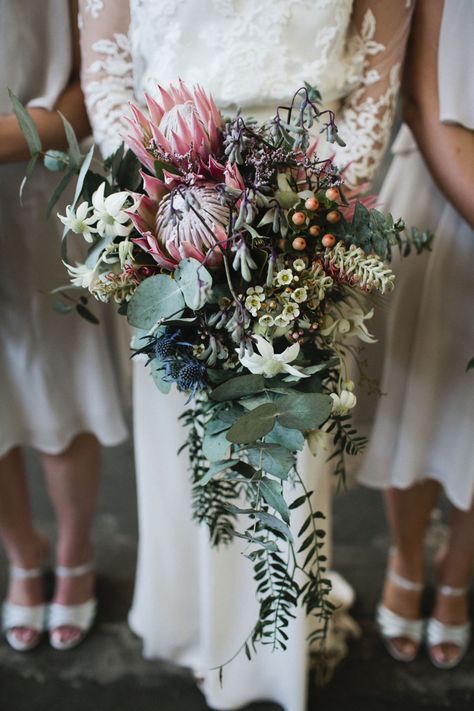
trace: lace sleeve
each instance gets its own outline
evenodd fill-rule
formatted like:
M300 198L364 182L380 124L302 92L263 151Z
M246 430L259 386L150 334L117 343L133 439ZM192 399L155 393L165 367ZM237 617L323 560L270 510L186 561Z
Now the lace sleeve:
M81 81L94 138L105 158L121 144L124 125L124 118L128 113L128 103L134 96L133 69L130 42L130 13L129 0L79 0L79 24L81 40L82 64Z
M349 81L350 85L355 87L346 95L338 122L339 133L347 144L346 149L336 145L336 161L342 167L346 166L345 179L350 186L356 186L362 182L371 181L381 162L389 140L395 112L397 96L400 88L401 72L413 10L411 0L392 0L388 3L377 0L355 0L347 49L351 67Z

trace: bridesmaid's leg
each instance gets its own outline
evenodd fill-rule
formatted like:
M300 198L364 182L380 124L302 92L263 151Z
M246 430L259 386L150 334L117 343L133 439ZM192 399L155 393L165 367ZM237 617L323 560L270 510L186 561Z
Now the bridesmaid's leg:
M438 584L458 588L469 587L471 581L474 564L474 504L469 511L463 511L453 507L451 517L451 530L449 542L439 566L438 573ZM455 596L443 595L438 592L433 613L433 617L446 624L456 625L465 623L469 618L468 596ZM433 647L433 655L441 662L445 662L458 655L458 649L452 645L442 644Z
M96 506L100 473L100 447L96 437L88 433L77 436L66 450L58 455L41 454L50 497L56 513L58 528L57 561L59 565L73 567L86 563L93 557L93 549L91 539L91 532ZM93 596L94 573L90 572L78 577L61 577L57 579L54 597L54 602L66 605L76 605L86 601ZM69 641L79 635L77 629L64 627L61 630L61 641Z
M35 530L32 519L23 459L19 448L13 448L0 461L0 538L10 563L15 566L23 568L37 568L42 566L48 547L47 539ZM43 603L43 586L41 578L21 579L11 578L7 594L7 600L18 605L33 606ZM28 644L36 633L32 630L19 627L16 633L20 641Z
M424 573L424 539L431 512L436 504L441 489L437 482L427 479L407 489L390 488L385 491L385 506L393 543L395 549L389 563L395 573L410 581L418 583L423 581ZM420 615L421 592L406 590L398 586L389 579L386 579L383 592L383 604L393 612L409 619L418 619ZM409 655L414 652L414 642L404 638L394 640L394 645L403 653Z

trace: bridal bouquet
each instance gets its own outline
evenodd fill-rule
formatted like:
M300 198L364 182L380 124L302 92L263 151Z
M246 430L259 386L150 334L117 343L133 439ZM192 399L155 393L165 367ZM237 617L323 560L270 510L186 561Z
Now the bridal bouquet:
M322 621L311 640L322 639L334 605L329 602L330 582L325 575L321 513L313 508L312 496L296 469L296 454L307 442L313 451L330 440L337 473L344 475L344 454L356 454L364 444L351 425L350 414L357 401L347 365L350 354L357 356L357 341L373 343L367 326L374 312L366 296L391 292L395 278L388 264L393 246L420 251L430 243L426 235L401 236L405 224L382 214L344 187L343 174L330 159L318 159L317 142L311 143L311 131L324 132L328 140L340 142L332 111L320 110L318 92L308 85L296 92L291 107L278 108L273 118L262 124L238 115L225 119L201 87L191 90L181 82L178 87L158 88L158 100L147 97L148 113L133 106L126 153L123 146L103 164L101 175L91 170L92 150L83 159L71 128L65 121L69 153L47 152L45 166L66 171L59 189L78 174L74 201L60 217L65 226L63 256L74 288L86 290L102 302L114 301L136 330L135 353L145 354L155 386L165 393L174 386L193 401L182 417L189 433L187 442L193 486L195 518L208 525L212 544L228 543L237 537L248 542L246 553L253 565L261 615L242 647L249 657L258 642L285 649L288 623L298 605ZM69 264L66 246L70 233L89 244L88 255L83 263ZM41 150L19 102L14 105L35 159ZM304 522L297 531L290 528L292 511L306 506ZM94 320L83 294L76 305L81 314Z

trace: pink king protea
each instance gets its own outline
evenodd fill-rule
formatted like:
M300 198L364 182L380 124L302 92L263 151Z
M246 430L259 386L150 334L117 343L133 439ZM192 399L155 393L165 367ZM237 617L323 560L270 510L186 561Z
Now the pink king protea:
M143 236L132 240L150 254L159 265L165 269L174 270L181 259L192 257L210 267L218 266L222 260L221 248L227 239L228 209L221 204L215 183L203 182L190 186L183 185L170 192L163 181L143 173L146 195L138 195L134 207L129 214L136 228Z
M137 107L132 104L133 119L131 121L132 133L126 137L126 142L143 165L154 172L154 151L167 155L173 164L173 156L183 156L190 152L191 159L199 159L205 168L209 166L209 161L213 162L220 151L221 141L219 131L224 121L211 96L206 95L201 87L197 86L191 91L180 79L178 88L171 86L166 90L158 85L158 90L161 96L161 104L146 94L146 100L150 116L146 117Z

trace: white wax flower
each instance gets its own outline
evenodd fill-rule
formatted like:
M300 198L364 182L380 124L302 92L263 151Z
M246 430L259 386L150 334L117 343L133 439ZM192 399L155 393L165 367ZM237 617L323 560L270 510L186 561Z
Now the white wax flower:
M278 272L276 276L276 283L281 286L286 286L292 282L293 278L293 274L291 269L283 269Z

